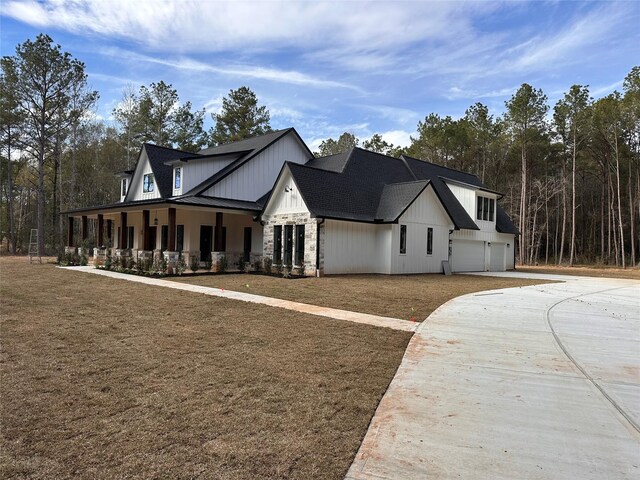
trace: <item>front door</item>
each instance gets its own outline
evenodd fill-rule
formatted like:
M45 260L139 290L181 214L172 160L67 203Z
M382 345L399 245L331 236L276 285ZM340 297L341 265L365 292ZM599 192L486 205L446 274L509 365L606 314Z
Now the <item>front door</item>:
M212 251L213 226L201 225L200 234L200 261L206 261L210 255Z
M252 228L250 227L245 227L244 230L244 251L243 249L244 257L244 262L250 262L250 256L252 240Z

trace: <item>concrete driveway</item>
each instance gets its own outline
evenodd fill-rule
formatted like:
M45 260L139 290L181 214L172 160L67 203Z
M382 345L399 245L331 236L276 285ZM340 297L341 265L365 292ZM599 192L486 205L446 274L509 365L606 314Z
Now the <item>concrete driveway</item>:
M640 281L527 274L527 277L562 279L563 283L489 291L459 297L440 307L421 325L411 341L398 371L378 408L361 447L347 475L347 479L613 479L640 478ZM525 275L508 272L505 276Z

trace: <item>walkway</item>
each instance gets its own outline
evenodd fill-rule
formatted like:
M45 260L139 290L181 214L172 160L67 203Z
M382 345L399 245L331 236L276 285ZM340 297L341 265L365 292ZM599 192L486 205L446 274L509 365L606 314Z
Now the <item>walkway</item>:
M166 280L121 273L99 269L89 266L84 267L59 267L71 270L102 275L108 277L156 286L164 287L247 302L262 304L335 319L360 323L410 332L414 332L420 324L406 320L324 307L240 292L188 284Z
M604 479L640 479L640 281L552 275L567 282L491 291L459 297L438 308L418 329L409 344L404 359L377 410L363 442L346 478L350 480L475 478L480 479ZM550 278L536 273L535 278Z

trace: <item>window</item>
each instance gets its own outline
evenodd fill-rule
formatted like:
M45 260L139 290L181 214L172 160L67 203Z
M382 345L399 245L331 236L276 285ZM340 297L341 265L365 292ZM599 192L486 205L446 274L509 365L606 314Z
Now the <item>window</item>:
M154 191L154 178L153 174L145 174L143 178L143 193L150 193Z
M177 251L180 252L183 250L184 242L184 225L177 225L176 234L177 237L176 246Z
M427 255L432 255L433 251L433 228L428 226L427 231Z
M181 167L176 167L174 170L174 189L180 189L181 187Z
M125 177L121 182L121 196L123 197L126 195L127 191L127 180Z
M495 199L490 198L486 197L478 196L477 199L477 219L485 221L494 221L495 207Z
M276 225L278 226L274 226L274 251L273 262L276 264L280 264L282 260L282 226Z
M293 241L293 225L284 225L284 265L292 265Z
M299 266L304 263L305 237L305 225L296 225L295 232L295 264Z
M400 254L406 254L407 229L407 225L400 225Z

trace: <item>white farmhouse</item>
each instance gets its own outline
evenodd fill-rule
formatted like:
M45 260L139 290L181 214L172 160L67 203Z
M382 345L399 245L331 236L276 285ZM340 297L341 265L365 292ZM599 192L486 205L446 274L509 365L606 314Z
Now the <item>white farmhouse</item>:
M517 229L497 202L501 195L484 187L476 176L408 157L394 158L357 148L329 157L315 158L295 130L290 128L192 153L146 144L142 148L135 169L118 174L121 194L119 203L69 211L68 246L76 245L74 219L80 219L80 239L87 239L89 218L95 222L95 240L98 246L111 246L116 256L150 257L163 254L170 259L182 254L184 258L210 259L214 265L222 257L231 268L244 262L256 263L268 257L274 265L302 267L307 275L354 273L396 274L442 272L442 261L449 261L454 272L514 269L514 245Z

